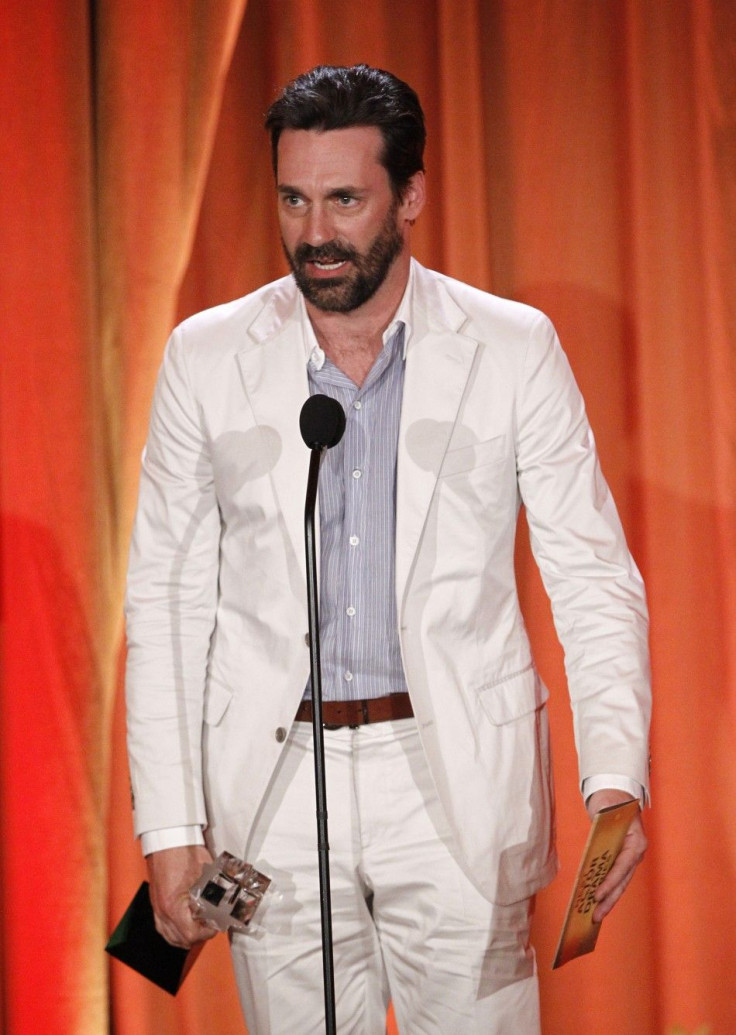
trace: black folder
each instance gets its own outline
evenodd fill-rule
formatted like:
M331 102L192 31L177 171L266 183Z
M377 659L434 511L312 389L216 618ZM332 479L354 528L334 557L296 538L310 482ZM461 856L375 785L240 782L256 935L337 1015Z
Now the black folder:
M156 930L150 898L148 882L144 881L111 936L105 948L110 955L118 959L172 995L176 994L203 946L203 941L188 950L170 945Z

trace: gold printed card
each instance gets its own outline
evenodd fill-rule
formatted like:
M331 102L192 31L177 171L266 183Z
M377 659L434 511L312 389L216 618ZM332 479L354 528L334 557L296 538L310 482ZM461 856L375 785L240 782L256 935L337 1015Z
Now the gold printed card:
M633 800L602 809L596 816L592 824L578 871L552 967L557 968L570 960L594 950L601 925L592 921L595 904L594 894L609 872L622 847L625 836L632 820L639 810L639 801Z

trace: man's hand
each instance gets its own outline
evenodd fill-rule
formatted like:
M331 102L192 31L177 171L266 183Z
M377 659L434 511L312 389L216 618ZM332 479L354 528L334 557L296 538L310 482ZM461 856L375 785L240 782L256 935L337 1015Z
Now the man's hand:
M194 917L189 904L189 889L201 875L202 867L213 860L206 847L199 845L191 845L157 851L146 857L149 879L151 900L154 912L156 929L171 945L189 949L195 943L214 937L217 932Z
M630 825L621 850L609 874L596 890L595 897L598 904L593 914L594 922L599 923L611 910L630 882L635 870L646 852L647 842L640 815L636 815ZM591 819L603 808L633 799L624 791L609 789L594 792L587 801L587 809Z

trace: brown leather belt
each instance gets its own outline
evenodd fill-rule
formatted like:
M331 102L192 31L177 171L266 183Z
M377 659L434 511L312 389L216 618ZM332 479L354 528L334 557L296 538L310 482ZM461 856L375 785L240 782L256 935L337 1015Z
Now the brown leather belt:
M323 727L329 728L338 728L342 726L356 727L365 724L412 717L413 711L408 693L402 692L378 698L340 701L323 701L322 708ZM312 700L302 700L296 714L296 721L312 722Z

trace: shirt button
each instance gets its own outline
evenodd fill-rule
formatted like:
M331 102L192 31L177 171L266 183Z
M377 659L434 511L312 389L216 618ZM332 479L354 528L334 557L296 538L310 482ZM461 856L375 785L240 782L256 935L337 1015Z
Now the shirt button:
M283 727L278 727L275 732L275 738L278 743L283 743L287 735L287 730Z
M353 404L354 409L359 410L362 408L362 403L360 400L356 400Z
M310 637L309 632L308 632L304 634L304 642L307 647L310 647Z
M344 674L344 678L346 682L351 682L353 678L353 676L352 672L348 671L347 670Z
M350 606L346 608L346 614L351 617L355 615L356 611L355 607L351 606Z
M351 535L349 539L349 544L352 546L356 546L358 545L360 541L358 536L356 535Z
M352 472L352 477L355 479L359 479L362 475L362 471L359 469L354 469Z

